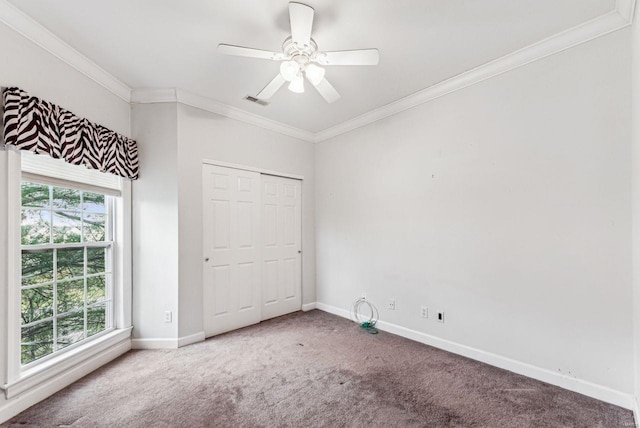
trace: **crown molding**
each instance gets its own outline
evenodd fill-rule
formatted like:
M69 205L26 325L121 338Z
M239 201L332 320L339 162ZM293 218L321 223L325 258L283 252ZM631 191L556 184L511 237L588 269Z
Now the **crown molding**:
M198 95L176 88L166 88L164 89L134 89L131 94L131 102L140 104L176 102L246 123L305 141L310 142L315 142L315 138L313 133L297 128L227 105L206 97Z
M550 37L439 83L401 99L319 132L315 134L315 142L321 142L356 129L467 87L568 49L631 25L635 0L617 0L616 9L606 14L564 31Z
M636 0L616 0L616 11L624 20L628 21L629 25L633 23L634 12L636 4Z
M130 96L131 88L86 57L6 0L0 0L0 21L15 31L99 84L126 102L130 102Z
M177 88L139 88L137 89L133 89L131 93L131 103L143 104L158 103L163 103L178 102Z
M299 139L310 142L316 141L313 133L278 122L219 102L202 96L197 95L181 90L177 90L178 102L187 105L230 118Z
M398 100L316 133L303 130L222 103L215 100L176 89L131 89L121 81L84 56L6 0L0 0L0 21L124 100L131 103L177 102L237 120L309 142L321 142L425 103L557 53L631 25L633 18L636 0L616 0L616 9L601 16L480 66Z

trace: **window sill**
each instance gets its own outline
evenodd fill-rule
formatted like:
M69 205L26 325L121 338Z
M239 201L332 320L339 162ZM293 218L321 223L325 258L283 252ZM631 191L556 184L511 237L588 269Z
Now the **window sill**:
M108 333L84 345L42 363L32 368L22 371L17 379L0 387L4 392L7 399L13 398L17 395L29 390L51 379L80 365L95 356L106 351L119 344L130 341L132 327L122 329L118 329Z

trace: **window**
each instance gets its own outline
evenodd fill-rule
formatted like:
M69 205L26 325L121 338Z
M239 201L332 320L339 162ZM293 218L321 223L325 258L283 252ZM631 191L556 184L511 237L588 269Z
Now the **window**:
M114 243L113 222L113 197L100 192L82 190L23 179L21 189L21 365L29 364L113 328L113 247Z

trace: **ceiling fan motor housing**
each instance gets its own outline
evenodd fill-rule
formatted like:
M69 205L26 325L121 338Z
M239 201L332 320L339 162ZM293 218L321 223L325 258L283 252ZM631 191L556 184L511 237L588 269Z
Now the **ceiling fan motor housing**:
M315 59L318 49L317 45L313 39L309 39L309 44L301 45L293 41L292 37L288 37L283 44L283 53L288 57L297 62L301 66L305 65Z

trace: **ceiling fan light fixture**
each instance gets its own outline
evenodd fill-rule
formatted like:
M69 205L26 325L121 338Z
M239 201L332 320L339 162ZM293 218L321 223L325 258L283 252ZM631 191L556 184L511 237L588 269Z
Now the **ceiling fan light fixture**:
M299 74L295 76L288 86L289 90L295 93L303 93L304 91L304 81L302 75L302 73L299 73Z
M305 74L308 80L315 86L319 84L324 78L325 74L325 70L321 67L317 66L314 64L309 64L305 70Z
M291 60L289 61L285 61L281 63L280 68L280 74L286 81L291 82L294 80L300 71L300 65L295 61Z

